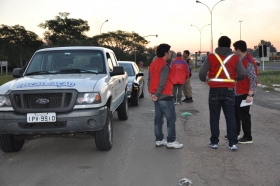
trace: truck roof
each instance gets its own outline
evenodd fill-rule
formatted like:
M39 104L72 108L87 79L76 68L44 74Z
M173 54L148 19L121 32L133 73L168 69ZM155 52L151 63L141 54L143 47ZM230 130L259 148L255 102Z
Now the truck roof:
M88 46L67 46L65 47L54 47L41 49L35 52L46 51L62 50L97 50L108 51L113 52L112 50L104 47Z

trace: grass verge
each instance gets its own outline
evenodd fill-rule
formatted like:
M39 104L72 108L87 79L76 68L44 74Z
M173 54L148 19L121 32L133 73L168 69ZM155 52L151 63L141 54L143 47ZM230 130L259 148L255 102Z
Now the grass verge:
M272 86L272 84L280 84L280 70L278 71L270 70L266 70L264 71L258 71L258 83L261 84L269 86Z
M9 81L14 79L11 73L6 74L8 75L4 74L0 74L0 85L1 85Z

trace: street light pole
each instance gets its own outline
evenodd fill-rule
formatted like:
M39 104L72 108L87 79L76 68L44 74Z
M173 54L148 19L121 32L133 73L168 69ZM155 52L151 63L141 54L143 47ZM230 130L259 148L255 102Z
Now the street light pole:
M200 29L195 25L190 24L192 25L190 26L193 26L197 28L199 30L200 34L200 50L199 50L201 53L201 33L204 27L211 25L209 24L208 24L204 26Z
M157 33L156 35L152 35L142 36L144 37L155 36L157 38L158 37ZM137 63L136 60L136 49L135 52L135 63Z
M211 52L213 52L213 37L212 24L213 26L212 21L212 13L215 6L219 3L225 0L221 0L214 5L211 11L210 8L205 4L197 0L196 1L196 3L200 3L206 6L210 12L211 18Z
M243 20L238 22L240 22L240 41L241 39L241 24L243 21Z
M100 36L101 34L101 29L102 27L105 22L109 22L108 21L107 19L106 21L102 23L100 30Z

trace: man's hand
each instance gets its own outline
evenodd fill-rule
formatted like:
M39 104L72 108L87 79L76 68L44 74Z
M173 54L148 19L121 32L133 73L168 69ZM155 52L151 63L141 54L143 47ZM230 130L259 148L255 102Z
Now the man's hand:
M206 77L206 81L204 83L208 85L209 81L209 77Z
M246 103L250 103L251 102L253 98L249 96L247 96L246 101Z
M153 101L157 101L157 97L153 94L150 94L151 98Z

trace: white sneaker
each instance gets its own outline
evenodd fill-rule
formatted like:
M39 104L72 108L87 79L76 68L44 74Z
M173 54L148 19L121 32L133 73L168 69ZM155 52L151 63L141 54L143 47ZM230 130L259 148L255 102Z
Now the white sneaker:
M237 146L235 145L231 145L233 146L229 147L230 150L235 151L237 150Z
M176 149L184 147L183 146L183 144L181 144L176 141L172 142L168 142L166 146L166 148L171 149Z
M167 145L167 141L164 139L161 141L156 141L156 147L166 146Z

